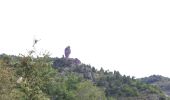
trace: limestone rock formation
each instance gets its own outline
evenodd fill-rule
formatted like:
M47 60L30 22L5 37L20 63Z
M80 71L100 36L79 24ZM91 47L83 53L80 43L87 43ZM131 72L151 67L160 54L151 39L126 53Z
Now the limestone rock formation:
M69 56L71 52L70 46L67 46L65 49L65 58L69 58Z

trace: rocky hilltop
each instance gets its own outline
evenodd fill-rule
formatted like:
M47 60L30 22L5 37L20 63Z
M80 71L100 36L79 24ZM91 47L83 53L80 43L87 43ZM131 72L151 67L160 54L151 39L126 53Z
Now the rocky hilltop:
M168 97L161 91L158 86L149 84L150 83L155 84L153 83L161 80L156 77L151 80L143 79L139 80L134 77L122 75L117 71L112 72L107 70L107 71L102 68L99 71L90 65L84 64L77 58L70 58L71 49L69 45L64 51L64 56L60 58L58 57L53 58L46 54L42 56L38 56L36 57L32 54L36 52L31 52L27 55L12 56L4 54L0 55L0 100L168 100ZM165 89L165 87L161 89ZM105 60L105 58L102 59Z
M84 64L78 59L76 58L69 58L70 53L68 54L64 54L68 56L62 56L64 57L60 58L57 57L53 59L53 67L59 70L59 72L63 75L70 72L74 73L78 76L91 81L96 85L99 87L104 89L107 96L117 98L117 100L166 100L166 98L161 90L156 86L152 85L148 85L147 83L139 81L133 77L122 75L118 72L120 71L109 72L111 71L106 71L102 68L99 70L96 69L90 65ZM67 50L67 49L68 48L64 49ZM70 45L69 48L70 49ZM72 50L68 50L70 51Z
M142 78L139 80L141 81L148 84L154 85L160 88L166 95L170 96L170 78L159 75L153 75L148 77Z

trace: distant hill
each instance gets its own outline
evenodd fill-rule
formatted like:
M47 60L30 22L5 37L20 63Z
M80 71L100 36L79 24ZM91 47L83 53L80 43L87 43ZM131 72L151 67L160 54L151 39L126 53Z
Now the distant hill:
M142 81L142 82L153 85L157 86L163 91L167 94L166 95L170 96L170 78L159 75L154 75L147 77L139 79Z

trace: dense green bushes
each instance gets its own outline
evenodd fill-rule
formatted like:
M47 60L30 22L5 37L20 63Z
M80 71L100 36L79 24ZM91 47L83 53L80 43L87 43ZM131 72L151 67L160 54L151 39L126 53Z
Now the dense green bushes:
M141 82L137 80L133 77L122 75L117 71L112 72L106 71L102 69L99 71L89 65L73 63L74 59L66 58L68 59L60 58L51 58L47 55L40 56L34 57L31 53L26 56L25 55L15 56L9 56L4 54L0 56L0 100L118 100L127 100L124 98L129 98L132 100L138 98L143 98L147 100L146 98L155 98L148 100L153 100L156 98L160 99L165 100L164 94L155 86L149 85Z
M0 65L0 86L1 90L0 99L7 100L80 100L78 99L87 100L105 100L105 95L103 91L99 88L94 85L91 81L86 80L81 77L77 77L74 73L67 73L64 75L60 74L57 70L52 67L52 62L48 59L50 59L46 54L42 57L36 57L36 58L31 55L18 57L18 60L14 63L10 64L11 61L12 63L12 59L9 58L11 57L6 55L2 57L1 56Z

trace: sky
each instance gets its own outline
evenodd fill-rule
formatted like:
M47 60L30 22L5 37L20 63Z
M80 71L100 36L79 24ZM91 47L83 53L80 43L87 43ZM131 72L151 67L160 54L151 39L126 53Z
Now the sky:
M89 64L98 69L102 67L106 70L112 71L116 70L123 74L133 76L137 78L144 77L155 74L164 75L162 76L170 77L170 5L170 0L0 0L0 53L5 53L15 55L22 53L24 54L32 49L33 39L35 38L40 40L36 47L37 53L49 51L52 57L61 57L64 53L64 48L70 44L71 49L71 53L70 57L74 58L78 58L84 63Z

